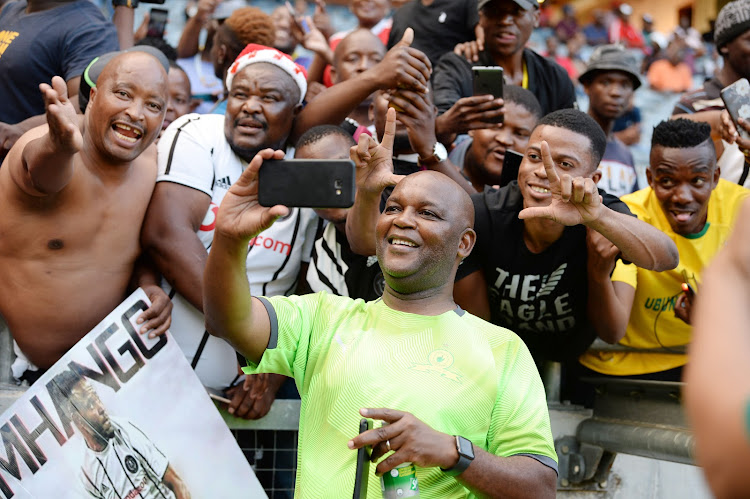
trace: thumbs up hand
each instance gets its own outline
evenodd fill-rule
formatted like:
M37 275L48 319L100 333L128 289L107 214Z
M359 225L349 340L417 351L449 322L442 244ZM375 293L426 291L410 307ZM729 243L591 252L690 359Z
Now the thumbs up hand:
M414 90L426 94L432 69L431 63L425 54L419 50L411 47L414 37L413 28L407 28L401 40L388 51L382 61L368 70L376 80L380 89L401 89Z

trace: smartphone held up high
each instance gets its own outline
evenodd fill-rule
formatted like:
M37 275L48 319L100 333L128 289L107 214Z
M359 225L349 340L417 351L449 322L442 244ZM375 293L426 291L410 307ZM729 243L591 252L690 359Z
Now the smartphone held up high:
M503 76L503 68L499 66L472 66L473 84L473 95L491 95L495 98L502 98L504 81ZM503 121L503 114L495 118L495 122L500 123Z
M147 31L147 37L159 38L163 38L168 18L168 10L157 8L152 8L149 13L149 21Z
M284 205L290 207L332 208L348 208L354 203L355 187L355 164L350 160L314 160L293 159L289 160L272 160L264 162L259 170L258 185L258 201L263 206Z

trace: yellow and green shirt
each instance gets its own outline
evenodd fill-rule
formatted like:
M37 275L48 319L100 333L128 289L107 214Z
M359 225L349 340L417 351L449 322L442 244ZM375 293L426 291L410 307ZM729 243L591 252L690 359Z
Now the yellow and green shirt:
M734 224L738 210L743 200L750 194L750 190L721 179L710 196L706 226L700 233L684 236L674 233L652 189L646 188L621 198L639 218L664 232L674 241L678 249L680 261L678 267L670 271L658 272L644 269L618 261L612 276L612 281L625 283L636 289L631 313L625 336L619 344L634 348L647 349L667 348L687 345L691 337L691 327L674 315L675 304L680 294L685 272L690 284L695 288L703 269L724 244ZM682 366L688 361L685 354L632 352L594 352L589 350L580 357L580 362L588 368L607 375L635 375L658 372Z
M435 316L424 316L391 310L382 300L368 302L320 293L302 296L261 298L269 313L272 327L271 340L259 364L244 369L249 373L272 372L294 377L301 396L298 463L295 496L303 498L352 497L356 467L356 452L347 448L347 442L359 432L360 408L388 408L410 412L437 431L465 437L479 447L499 456L526 455L556 470L556 459L543 386L534 363L524 343L511 331L491 324L458 309ZM462 498L472 496L458 481L435 468L416 468L422 498ZM367 497L381 498L380 484L371 466Z

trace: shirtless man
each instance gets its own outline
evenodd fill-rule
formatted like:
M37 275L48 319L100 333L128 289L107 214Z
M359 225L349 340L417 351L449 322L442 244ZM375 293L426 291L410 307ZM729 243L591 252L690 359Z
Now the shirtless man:
M77 115L62 78L55 76L50 85L41 84L48 124L31 130L22 136L9 153L0 170L0 197L3 201L3 216L0 220L0 311L21 351L39 368L47 369L122 301L132 283L143 288L153 305L138 318L143 333L160 334L169 328L171 303L156 283L155 277L137 262L140 254L139 236L143 218L155 184L156 172L156 149L151 146L160 131L168 100L167 75L156 58L140 51L117 56L105 68L92 92L85 116Z

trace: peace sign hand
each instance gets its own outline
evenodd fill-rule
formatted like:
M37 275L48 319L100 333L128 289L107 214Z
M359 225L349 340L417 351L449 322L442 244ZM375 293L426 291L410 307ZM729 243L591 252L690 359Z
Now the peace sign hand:
M386 117L386 122L382 142L380 143L373 137L367 134L360 135L358 144L350 148L350 157L356 166L356 184L358 192L371 195L379 196L386 187L395 185L404 177L400 175L394 175L393 170L392 152L396 128L396 113L393 108L389 108Z

